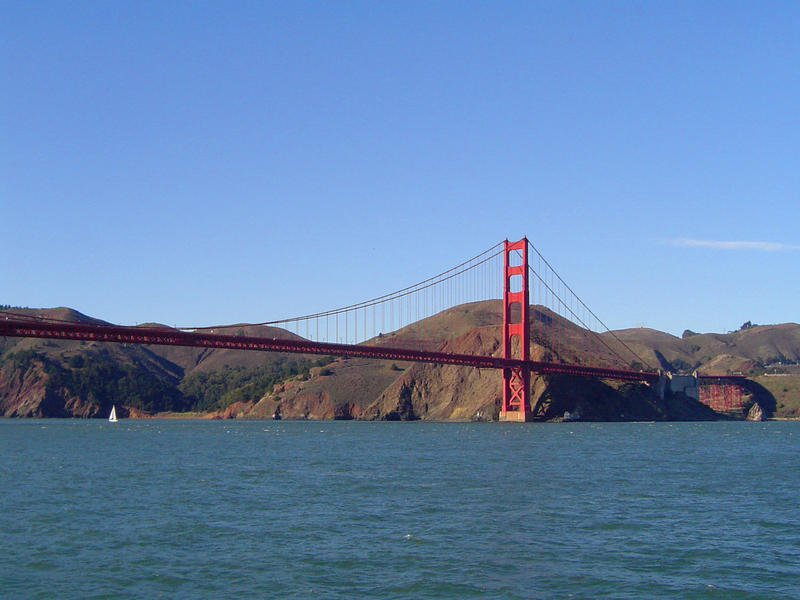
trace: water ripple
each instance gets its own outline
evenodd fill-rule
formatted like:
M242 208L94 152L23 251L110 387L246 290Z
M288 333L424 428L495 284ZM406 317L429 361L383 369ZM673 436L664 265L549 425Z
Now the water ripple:
M796 423L649 423L513 425L435 423L127 421L116 426L97 421L0 421L0 451L3 455L0 521L4 552L0 553L0 588L8 598L354 598L765 598L800 598L796 498L800 483L800 434Z

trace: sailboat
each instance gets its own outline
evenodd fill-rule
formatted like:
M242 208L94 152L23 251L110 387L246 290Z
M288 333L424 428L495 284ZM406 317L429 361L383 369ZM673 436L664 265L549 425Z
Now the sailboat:
M112 405L112 409L108 419L110 423L111 422L117 422L118 420L116 414L115 405Z

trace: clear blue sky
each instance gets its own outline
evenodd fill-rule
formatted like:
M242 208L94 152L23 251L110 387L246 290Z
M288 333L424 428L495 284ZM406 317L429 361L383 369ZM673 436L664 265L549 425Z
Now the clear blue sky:
M800 320L800 4L791 2L25 2L1 1L0 42L0 303L37 307L68 306L112 322L196 325L268 320L350 304L424 279L507 238L528 236L597 314L613 329L643 325L671 332L736 330L744 321L771 323Z

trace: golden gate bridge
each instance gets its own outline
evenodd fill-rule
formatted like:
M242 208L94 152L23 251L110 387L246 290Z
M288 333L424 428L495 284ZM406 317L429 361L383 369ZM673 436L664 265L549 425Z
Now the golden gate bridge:
M513 243L506 240L444 272L391 293L341 308L278 320L224 326L202 327L129 326L95 323L80 323L11 311L0 311L0 332L1 336L198 347L217 349L281 352L421 362L503 370L501 421L530 421L536 412L531 400L531 375L563 375L656 384L663 376L602 323L526 237ZM418 336L397 334L424 328L425 321L449 309L491 299L502 299L502 355L459 354L430 347L438 345ZM704 384L718 386L744 379L736 376L700 376ZM243 327L262 326L267 335L250 336L243 333ZM240 329L236 334L219 332Z

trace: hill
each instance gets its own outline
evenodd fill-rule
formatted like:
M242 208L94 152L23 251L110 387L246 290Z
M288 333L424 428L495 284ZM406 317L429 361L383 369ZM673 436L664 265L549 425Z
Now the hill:
M627 329L614 332L616 336L626 343L652 365L666 370L689 372L696 370L705 374L725 374L740 373L756 376L773 367L800 363L800 325L793 323L775 325L753 326L726 334L685 332L682 338L646 328Z
M257 399L274 384L301 373L320 363L320 357L307 358L277 353L260 353L210 349L19 338L0 338L0 415L15 417L94 417L107 415L114 403L122 416L142 416L163 412L205 412L211 414L239 401ZM12 312L83 323L105 323L69 309L17 309ZM273 337L298 337L281 329L265 327L235 326L212 331L225 334Z
M498 415L501 385L499 371L426 364L391 363L364 359L331 359L259 352L9 338L0 338L0 413L4 416L106 416L113 402L124 416L144 416L166 412L224 417L338 419L495 419ZM778 417L800 416L800 326L793 324L753 326L727 334L686 332L682 338L642 327L594 336L545 308L536 305L532 308L531 355L534 360L579 361L591 354L594 364L627 368L659 368L675 372L726 373L742 372L751 376L754 390L750 403L764 395ZM562 377L534 377L531 390L542 419L558 420L567 411L590 420L698 418L719 417L688 397L660 399L647 385L612 383ZM484 301L458 306L365 343L499 356L501 352L501 301ZM240 325L220 328L211 332L264 337L299 337L284 330L261 326ZM103 322L68 308L24 309L25 314L85 323Z

